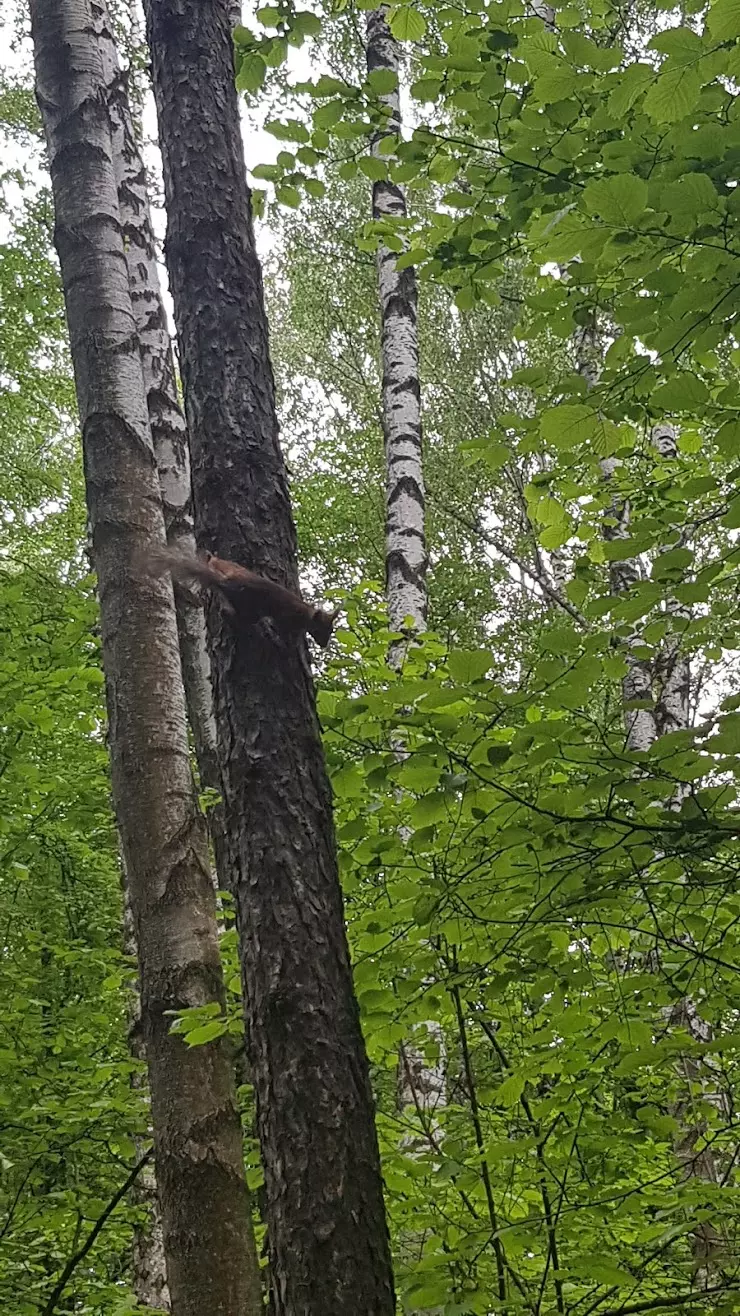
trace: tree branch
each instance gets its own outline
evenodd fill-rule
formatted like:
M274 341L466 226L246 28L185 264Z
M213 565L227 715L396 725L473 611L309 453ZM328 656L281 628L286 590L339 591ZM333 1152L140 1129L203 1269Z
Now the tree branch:
M446 504L436 495L427 490L429 501L446 515L456 520L463 526L493 548L499 554L535 582L545 597L563 609L585 630L588 626L587 620L571 602L565 598L550 584L544 573L540 573L537 569L529 566L518 557L496 536L485 530L473 519Z
M694 1300L703 1302L706 1298L723 1293L740 1291L740 1285L730 1283L719 1285L704 1289L689 1290L682 1293L633 1304L628 1304L604 1310L599 1316L638 1316L642 1313L677 1307Z
M111 1215L133 1185L142 1170L152 1157L154 1148L149 1148L136 1164L124 1182L111 1199L93 1226L85 1241L67 1262L58 1281L41 1313L41 1316L52 1316L61 1297L74 1271L88 1254Z

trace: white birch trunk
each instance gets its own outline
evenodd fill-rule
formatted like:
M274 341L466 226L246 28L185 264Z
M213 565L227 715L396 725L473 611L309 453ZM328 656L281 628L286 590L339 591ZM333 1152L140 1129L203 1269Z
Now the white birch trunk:
M417 288L414 267L396 271L397 254L381 243L376 260L381 320L382 408L386 464L386 593L391 630L400 631L407 625L417 632L425 629L427 614L425 512L417 312ZM446 1104L445 1046L443 1031L437 1022L430 1020L418 1027L430 1037L437 1060L428 1059L423 1048L410 1037L399 1050L398 1105L415 1109L424 1124L433 1125L435 1113ZM388 28L386 7L382 6L367 14L367 71L388 70L400 77L401 49ZM389 181L375 181L372 193L373 219L393 219L407 215L404 188ZM373 153L380 158L379 144L386 136L402 132L399 87L379 97L388 114L373 141ZM393 646L388 659L393 667L402 664L406 643Z
M689 656L682 651L681 639L683 631L690 620L690 612L672 599L668 605L668 612L671 619L672 629L664 644L658 671L658 690L656 709L659 735L688 728L690 720L690 702L691 670ZM675 427L665 421L653 426L652 442L659 455L666 460L675 460L678 454L677 435ZM681 797L686 794L687 786Z
M189 1049L170 1030L171 1012L223 998L215 910L202 817L197 808L190 762L173 596L167 581L149 579L140 569L141 556L164 543L164 523L119 211L101 54L95 31L101 10L89 0L30 0L37 94L46 134L55 210L55 242L60 262L82 433L87 498L100 601L102 652L106 681L112 788L131 903L139 964L142 1030L147 1055L155 1152L170 1295L177 1316L201 1316L205 1310L232 1316L261 1309L261 1293L252 1288L257 1259L251 1265L241 1133L227 1049L220 1043Z
M637 652L642 642L639 632L634 626L622 646L628 669L622 683L622 701L627 750L646 751L657 737L653 695L653 679L651 667ZM577 369L590 390L597 385L601 371L601 355L596 318L594 314L589 322L578 331L575 341ZM604 541L611 543L630 538L630 506L628 500L614 497L603 530ZM610 589L613 595L625 594L640 578L640 564L637 558L628 558L609 564ZM603 458L599 464L606 484L612 482L620 465L617 458Z
M170 1298L167 1283L163 1228L155 1168L150 1162L142 1169L132 1191L132 1199L142 1212L145 1219L134 1227L132 1246L132 1288L139 1305L161 1311L170 1311ZM144 1038L142 1028L140 991L137 984L131 995L128 1011L129 1046L133 1059L142 1062L146 1060ZM124 901L123 934L124 954L136 960L137 950L133 916L125 867L121 859L122 884ZM148 1087L145 1075L137 1070L132 1076L131 1085L134 1090L142 1093L142 1099L149 1102ZM135 1143L137 1160L141 1158L145 1150L145 1139L136 1136Z
M407 617L416 631L425 628L427 614L425 518L417 313L417 290L414 268L396 271L397 254L381 243L376 257L381 317L381 344L383 383L382 404L386 461L386 587L391 628L401 630ZM367 71L388 70L399 76L400 50L387 25L387 9L381 6L367 15ZM388 180L373 183L372 212L375 219L391 219L407 215L404 189ZM376 134L373 146L376 156L380 142L390 134L400 134L401 125L399 88L379 98L388 112L382 128Z
M193 524L190 464L187 425L178 399L173 353L162 296L144 162L141 156L129 103L126 72L122 72L106 6L101 2L98 8L98 30L111 127L114 166L127 262L132 305L139 339L149 417L161 489L168 544L191 555L196 551ZM185 693L201 784L219 790L220 784L204 616L199 600L187 590L177 589L175 599ZM229 887L228 872L219 872L221 886Z
M652 669L649 663L635 652L643 642L637 628L633 628L624 643L624 656L629 668L622 683L626 748L632 751L647 751L658 736L654 705ZM605 542L613 542L630 537L630 506L628 500L614 498L609 511L609 523L604 525L603 531ZM625 593L641 578L638 559L629 558L611 563L609 570L612 594L617 595ZM616 458L606 458L600 462L605 481L611 481L619 465Z
M673 1113L681 1124L681 1132L674 1147L686 1179L700 1179L719 1185L721 1179L713 1149L707 1146L697 1153L696 1144L707 1132L706 1121L696 1119L692 1091L700 1090L705 1100L729 1119L731 1113L711 1056L699 1057L684 1056L679 1060L678 1073L685 1083L686 1094L676 1105ZM670 598L666 607L672 623L672 629L664 642L658 666L658 691L656 701L656 718L658 735L688 729L690 722L690 698L691 676L690 658L682 649L682 631L690 620L690 611ZM722 1250L723 1240L711 1221L703 1221L693 1230L693 1247L696 1270L695 1277L700 1286L705 1287L711 1282L717 1257ZM671 1026L685 1029L693 1040L704 1045L712 1041L713 1029L702 1017L695 1001L687 997L677 1003L668 1013ZM675 460L678 454L677 431L669 422L660 422L653 427L651 438L657 452L664 460ZM668 806L677 811L689 792L689 784L677 783Z

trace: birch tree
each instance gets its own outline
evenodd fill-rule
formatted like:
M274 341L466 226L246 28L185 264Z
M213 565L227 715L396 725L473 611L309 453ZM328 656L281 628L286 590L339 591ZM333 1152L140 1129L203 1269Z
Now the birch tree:
M86 0L32 0L31 9L38 100L46 133L56 218L55 239L61 269L82 432L88 506L100 601L102 648L107 690L113 795L129 889L139 962L142 1028L148 1062L157 1171L172 1309L179 1316L210 1311L230 1316L259 1308L250 1262L240 1130L228 1058L219 1044L189 1050L170 1031L170 1012L222 997L214 896L208 866L203 820L197 808L189 759L175 616L170 587L146 578L137 565L140 555L165 540L163 518L120 220L101 55L93 34L97 10Z
M398 253L380 241L377 253L377 275L381 316L382 408L386 463L386 587L391 628L399 631L408 617L417 631L424 629L427 615L425 513L423 472L416 278L413 266L397 270ZM368 12L366 53L368 76L372 85L373 74L390 74L396 85L378 96L384 115L374 139L374 154L379 155L383 140L402 131L398 81L401 59L400 47L389 29L386 6ZM393 221L407 216L404 188L386 178L373 183L372 196L373 219Z
M353 989L338 876L332 812L305 641L278 635L267 622L237 633L213 603L207 616L226 818L239 867L236 890L247 1022L263 1161L273 1308L276 1313L389 1315L395 1310L369 1075ZM168 210L167 260L174 300L192 455L198 544L296 589L296 542L283 459L279 446L261 271L257 259L240 133L228 4L223 0L187 5L180 0L150 0L146 7Z
M99 6L100 47L110 116L114 168L128 270L132 305L140 345L148 412L160 483L168 545L193 554L195 547L187 425L178 398L173 353L162 296L146 175L129 102L127 75L122 71L106 5ZM198 599L190 592L179 588L175 595L180 650L188 715L192 732L201 785L219 791L220 783L203 610ZM230 884L225 838L218 808L210 812L220 887L227 890Z

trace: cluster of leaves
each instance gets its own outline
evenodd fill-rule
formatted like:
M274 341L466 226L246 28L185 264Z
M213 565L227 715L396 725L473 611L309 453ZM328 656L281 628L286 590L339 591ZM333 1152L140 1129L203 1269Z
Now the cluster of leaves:
M429 636L397 680L386 671L388 636L368 601L352 607L342 655L326 676L321 712L332 762L356 980L379 1093L385 1169L403 1298L408 1310L623 1313L690 1295L700 1249L719 1253L701 1310L732 1311L736 1301L733 1091L736 1078L736 707L731 697L716 719L709 687L724 686L737 637L737 337L738 8L731 0L679 13L618 10L603 2L547 8L477 0L464 6L426 5L412 34L414 124L406 141L386 137L387 154L370 154L390 85L325 77L295 89L313 103L308 116L272 122L270 132L315 154L328 188L324 232L345 231L347 208L356 217L354 182L384 177L413 188L411 220L351 225L361 254L383 243L420 272L423 310L452 297L467 326L496 315L516 269L519 321L510 320L493 370L472 335L465 347L472 389L451 373L450 408L430 444L429 463L453 435L445 499L502 556L541 584L550 554L560 554L560 586L546 613L522 612L512 631L508 587L492 620L481 614L460 558L449 564L451 590L491 636L491 649L456 650ZM359 403L371 353L357 294L346 298L326 271L317 277L316 203L307 201L289 230L276 285L294 292L275 339L292 417L300 410L307 376L346 404L334 426L342 451L362 452L367 423ZM655 674L676 646L693 658L697 728L662 737L646 754L625 750L622 639ZM342 555L356 568L349 523L322 533L322 503L343 507L341 481L318 469L311 444L297 499L310 519L302 537L331 578ZM411 1038L434 1059L442 1042L448 1101L436 1110L399 1108L394 1074L400 1046ZM675 456L656 449L652 426L666 419L680 423ZM280 189L294 163L288 151L259 174ZM433 604L444 542L432 503ZM630 590L613 592L619 562L634 569ZM312 357L317 319L324 317L326 348ZM461 434L454 410L473 410L472 429ZM459 328L448 310L441 333L455 342ZM423 325L422 352L435 335L433 315ZM310 331L295 322L320 301ZM432 408L443 365L426 389ZM625 533L608 532L629 506ZM487 421L474 415L479 401L491 403Z
M625 666L605 632L579 639L572 627L553 621L541 639L539 660L517 686L500 683L491 650L448 649L431 635L409 653L402 675L389 677L385 658L390 637L366 600L354 607L320 705L333 774L355 977L370 1054L378 1072L386 1183L402 1263L400 1276L408 1308L485 1314L498 1298L509 1312L621 1311L623 1304L673 1297L692 1288L692 1235L709 1219L726 1249L732 1276L738 1191L729 1182L736 1149L731 1096L737 1077L738 941L736 759L736 712L727 712L719 731L709 726L664 737L646 754L625 750L620 685ZM397 1107L393 1082L400 1044L415 1036L436 1052L443 1036L448 1100L435 1111ZM718 1174L708 1180L678 1173L675 1156L687 1098L692 1102L689 1157L710 1150ZM699 1042L680 1015L688 993L698 999L714 1040ZM663 805L680 782L688 793L679 813L666 814ZM733 1310L728 1294L717 1299L716 1311Z
M602 0L535 13L518 0L389 8L390 31L413 50L413 132L371 153L396 76L324 73L294 90L311 108L265 125L283 145L276 162L255 170L290 212L272 286L274 341L290 430L301 538L312 569L334 590L355 587L320 694L332 773L357 989L373 1067L399 1286L409 1311L622 1314L691 1292L699 1241L716 1254L701 1310L729 1313L737 1301L734 1091L737 1080L738 936L736 779L740 768L740 713L732 697L719 709L697 691L698 723L638 753L625 749L621 640L641 631L630 658L656 664L677 638L707 684L739 643L734 530L740 525L738 384L738 0L628 15ZM13 221L14 239L0 248L2 493L0 543L0 898L3 991L0 1295L9 1313L35 1313L130 1169L143 1122L124 1038L131 969L119 952L120 897L102 737L104 720L91 588L81 563L82 503L58 285L48 258L50 224L43 199ZM419 270L434 629L392 676L383 608L357 581L378 574L383 552L382 462L372 253L380 240ZM354 27L355 13L339 2L329 23L284 1L257 11L263 33L235 30L238 86L253 97L302 42ZM69 1286L76 1311L124 1311L132 1212L121 1206ZM446 1101L436 1110L398 1106L395 1066L408 1039L445 1067ZM222 937L231 994L228 1015L208 1006L177 1025L191 1045L240 1030L234 930ZM384 177L413 188L412 219L365 222L368 184ZM539 586L558 552L568 568L547 609L509 575L512 565ZM14 135L35 125L28 92L6 89L0 110ZM650 428L667 416L681 422L677 456L659 455ZM629 592L612 593L611 565L642 562ZM598 340L599 381L579 367L586 337ZM631 505L627 536L603 534L616 507ZM254 1140L248 1143L249 1181L260 1188ZM317 439L316 394L331 422Z

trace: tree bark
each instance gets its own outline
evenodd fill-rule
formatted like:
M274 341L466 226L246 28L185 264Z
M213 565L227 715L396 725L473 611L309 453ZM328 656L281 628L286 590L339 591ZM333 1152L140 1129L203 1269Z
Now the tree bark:
M107 692L113 794L127 875L139 958L142 1024L149 1070L156 1161L172 1308L177 1316L240 1316L255 1309L252 1302L241 1138L229 1061L220 1043L190 1050L170 1030L169 1012L222 998L213 888L208 869L204 824L197 808L190 765L172 591L165 582L145 578L136 568L138 555L164 542L163 518L118 208L106 98L90 0L31 0L38 99L46 131L56 217L55 240L61 267L82 432L88 506L100 597L102 646Z
M660 735L689 728L690 721L691 666L689 657L682 648L682 635L691 619L690 610L682 606L674 599L669 599L667 608L671 621L671 632L664 642L658 668L658 692L656 700L657 728ZM674 426L665 421L653 426L652 437L653 446L663 460L676 460L678 453L677 433ZM680 806L681 799L689 791L687 785L679 793L675 803Z
M143 1221L135 1226L132 1245L132 1288L139 1305L163 1311L171 1311L167 1278L162 1221L155 1167L150 1161L143 1167L132 1189L132 1199L144 1216ZM141 998L139 990L135 987L128 1003L129 1045L132 1057L142 1063L146 1058L142 1026ZM137 951L127 875L122 861L122 884L124 900L123 939L124 952L132 959L136 959ZM145 1075L137 1069L132 1075L131 1084L133 1091L142 1093L142 1100L149 1102L148 1086ZM152 1133L150 1121L147 1138L139 1136L135 1139L136 1161L141 1161Z
M133 311L139 338L149 418L160 483L168 545L189 555L195 552L190 465L187 427L178 397L173 353L161 291L146 175L129 102L127 75L121 70L106 5L101 3L98 8L100 46L110 117L114 165ZM185 696L201 786L221 791L204 614L200 600L191 591L176 589L175 601ZM216 807L208 812L219 884L228 891L231 882L222 808Z
M390 629L400 631L409 620L414 631L425 630L428 609L425 510L418 331L418 301L415 268L396 271L398 253L381 243L376 260L381 323L382 408L386 466L386 592ZM446 1103L444 1035L436 1020L419 1025L428 1032L438 1050L438 1063L427 1061L423 1050L409 1038L399 1051L398 1098L401 1108L412 1106L430 1117ZM400 77L401 48L388 27L386 6L381 6L366 15L366 58L368 75L377 70L387 70ZM372 213L374 219L395 219L408 214L403 187L382 179L372 186ZM402 127L399 85L378 97L386 113L373 142L373 152L380 157L380 142L390 134L400 134ZM388 659L396 667L402 663L405 647L404 642L393 646Z
M658 736L653 691L653 677L651 665L635 651L643 644L638 628L632 627L623 644L623 651L628 670L622 681L623 712L627 749L633 751L647 751ZM606 543L630 538L630 501L614 496L603 532ZM640 579L640 567L638 559L629 558L610 563L609 570L611 592L615 595L625 594ZM620 463L614 458L605 458L600 462L605 481L612 481Z
M293 1316L391 1316L394 1298L369 1076L352 983L338 874L331 806L305 640L278 635L267 621L239 631L211 604L208 625L227 822L240 865L236 892L249 1040L264 1168L273 1310ZM278 435L261 272L256 253L240 131L227 0L147 0L146 9L169 214L166 252L174 300L193 464L197 538L201 546L296 588L297 582L295 533Z
M400 630L409 616L415 630L424 630L427 614L425 517L416 280L413 266L397 272L398 253L381 243L377 253L377 272L381 314L382 408L386 462L386 589L391 629ZM399 77L400 49L387 24L387 8L382 6L367 13L367 71L389 70ZM407 215L404 189L391 181L379 180L372 185L372 211L374 219L393 219ZM379 98L387 113L374 140L374 150L377 155L380 142L390 134L400 134L401 126L399 87Z

